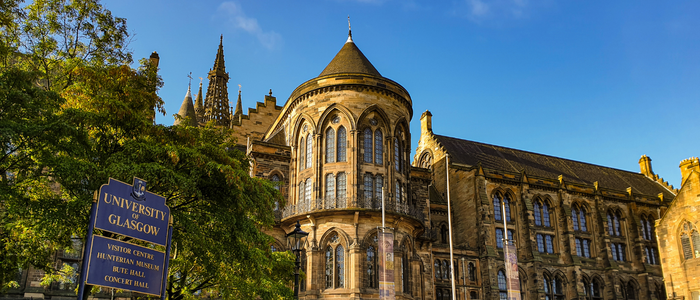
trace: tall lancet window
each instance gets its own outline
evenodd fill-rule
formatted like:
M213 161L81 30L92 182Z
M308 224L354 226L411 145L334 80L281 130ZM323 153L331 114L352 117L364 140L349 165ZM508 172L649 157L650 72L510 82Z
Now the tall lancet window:
M304 169L306 165L305 161L306 147L305 139L306 138L302 137L299 144L299 170L303 170Z
M345 127L341 126L338 128L337 143L337 161L340 162L346 162L346 151L347 145L346 136L346 132Z
M375 143L374 147L375 153L375 164L379 164L382 165L383 163L383 137L382 133L378 128L375 132L375 138L374 136Z
M367 163L371 163L373 162L372 157L372 131L370 128L366 128L363 133L364 139L364 162Z
M399 149L400 147L398 138L394 138L394 160L395 170L398 171L400 170L400 163L401 165L400 158L400 153Z
M307 137L306 154L307 159L306 160L306 168L311 168L312 166L312 160L313 142L311 133L309 133Z
M326 131L326 163L330 163L335 162L335 133L333 129L334 128L328 128Z

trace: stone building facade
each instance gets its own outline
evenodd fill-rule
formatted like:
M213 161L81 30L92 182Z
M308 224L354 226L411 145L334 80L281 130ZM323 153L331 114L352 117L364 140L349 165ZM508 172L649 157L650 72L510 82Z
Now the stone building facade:
M669 299L685 299L700 300L700 234L698 230L700 226L700 162L697 157L680 162L682 178L681 188L660 219L656 221L656 233L660 249L660 259Z
M228 106L228 74L225 70L223 43L219 45L204 99L201 84L194 100L189 89L174 124L199 126L212 121L219 126L232 128L240 146L252 160L251 175L275 181L287 202L275 210L278 223L270 233L276 240L272 249L285 250L285 235L299 221L303 230L310 233L301 260L306 276L302 279L300 299L378 299L378 232L382 226L382 198L386 213L383 225L394 233L394 257L395 291L397 299L461 299L503 299L504 284L502 238L505 233L516 242L522 299L666 299L653 225L678 192L651 171L651 160L644 155L640 161L640 174L492 145L437 135L432 131L432 115L427 111L420 116L421 130L415 157L410 158L412 137L409 124L413 117L412 99L407 89L382 75L356 46L350 33L345 44L320 75L299 85L281 107L271 93L245 115L242 110L240 90L235 110ZM507 201L505 215L494 208Z
M399 84L381 75L359 49L349 35L348 40L319 76L300 84L280 108L271 94L246 116L241 113L240 97L227 125L238 131L239 141L253 161L250 174L277 182L288 203L276 210L279 223L271 233L276 238L275 249L285 249L285 234L299 221L303 230L311 233L301 261L306 275L301 285L301 299L373 299L378 297L377 232L382 227L381 200L384 196L386 213L385 226L393 229L397 299L451 299L453 293L450 254L452 248L456 299L502 299L504 287L502 240L504 233L516 241L522 299L666 299L653 224L678 192L652 171L650 157L640 158L640 173L631 172L502 147L437 135L432 131L432 114L422 113L419 146L411 160L411 135L409 124L413 116L412 100L407 90ZM507 203L506 215L493 208L502 201ZM182 115L206 123L206 108L204 115ZM216 60L224 59L221 45ZM202 105L199 100L193 104L195 108Z

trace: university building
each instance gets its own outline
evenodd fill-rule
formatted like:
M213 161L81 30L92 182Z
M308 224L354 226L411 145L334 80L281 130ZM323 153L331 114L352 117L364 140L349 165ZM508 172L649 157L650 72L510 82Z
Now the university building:
M300 84L282 104L271 93L244 114L239 91L235 107L229 107L228 82L222 40L218 48L205 93L201 83L194 98L189 88L174 124L201 126L208 122L233 129L242 150L252 159L251 175L275 181L286 202L275 210L278 223L270 234L277 240L272 249L286 250L285 234L299 221L303 230L310 233L302 258L301 299L379 299L378 228L382 226L382 198L386 212L385 223L394 232L394 271L396 299L445 300L455 295L457 299L505 299L506 286L503 253L503 236L515 240L522 299L625 299L656 300L682 296L679 289L696 289L697 273L679 271L680 267L695 263L695 245L697 213L685 203L697 203L700 169L689 172L680 193L652 171L651 159L643 155L639 161L640 173L632 172L442 135L432 131L432 115L428 110L417 116L421 125L415 157L411 157L412 137L409 124L414 117L411 96L406 88L382 75L361 52L350 35L342 48L318 76ZM26 297L66 297L74 285L40 288L40 274L29 271L19 280ZM675 205L679 211L669 226L655 229L655 222ZM662 276L661 259L676 257L663 267L674 271L672 284ZM80 256L58 253L58 263L80 264ZM683 258L677 250L658 250L670 243L682 248ZM691 224L678 236L678 224ZM450 270L450 249L452 248L454 270Z
M176 122L199 126L211 120L233 129L241 146L253 160L252 175L276 182L288 203L276 211L279 222L272 234L277 241L272 247L285 250L285 235L298 222L309 235L307 247L302 254L302 267L307 275L302 279L300 298L305 299L378 299L378 260L377 229L382 226L381 199L385 198L386 224L394 231L395 289L397 299L452 299L449 235L452 231L456 299L505 299L505 279L502 238L506 235L516 243L522 299L667 299L654 225L678 192L652 171L650 158L642 155L638 173L440 135L433 131L431 112L420 114L421 130L415 157L410 158L412 137L409 125L414 116L411 97L407 89L381 74L361 52L349 34L347 41L319 76L300 84L283 104L270 94L244 115L239 92L236 108L228 107L227 84L230 75L225 72L223 47L220 43L204 100L201 84L194 102L189 89ZM505 206L505 215L500 209L502 202Z

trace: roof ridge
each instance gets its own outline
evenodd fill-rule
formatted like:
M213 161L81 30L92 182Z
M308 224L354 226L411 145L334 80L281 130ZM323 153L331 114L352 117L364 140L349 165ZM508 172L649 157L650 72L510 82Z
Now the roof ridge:
M477 144L489 146L498 147L515 151L528 153L536 155L548 157L565 160L578 163L610 169L621 171L637 175L640 175L646 178L643 174L627 170L619 169L617 168L600 165L575 160L546 154L538 153L530 151L518 149L502 146L480 142L447 136L435 134L433 135L437 136L442 137L450 139L472 142Z

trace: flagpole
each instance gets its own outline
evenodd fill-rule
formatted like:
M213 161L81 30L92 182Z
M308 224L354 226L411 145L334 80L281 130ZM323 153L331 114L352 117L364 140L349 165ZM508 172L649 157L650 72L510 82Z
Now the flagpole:
M449 175L449 153L446 156L446 171L447 197L448 221L449 239L450 261L450 273L451 277L452 297L453 300L456 300L456 291L454 271L453 245L452 233L451 214L450 194Z

